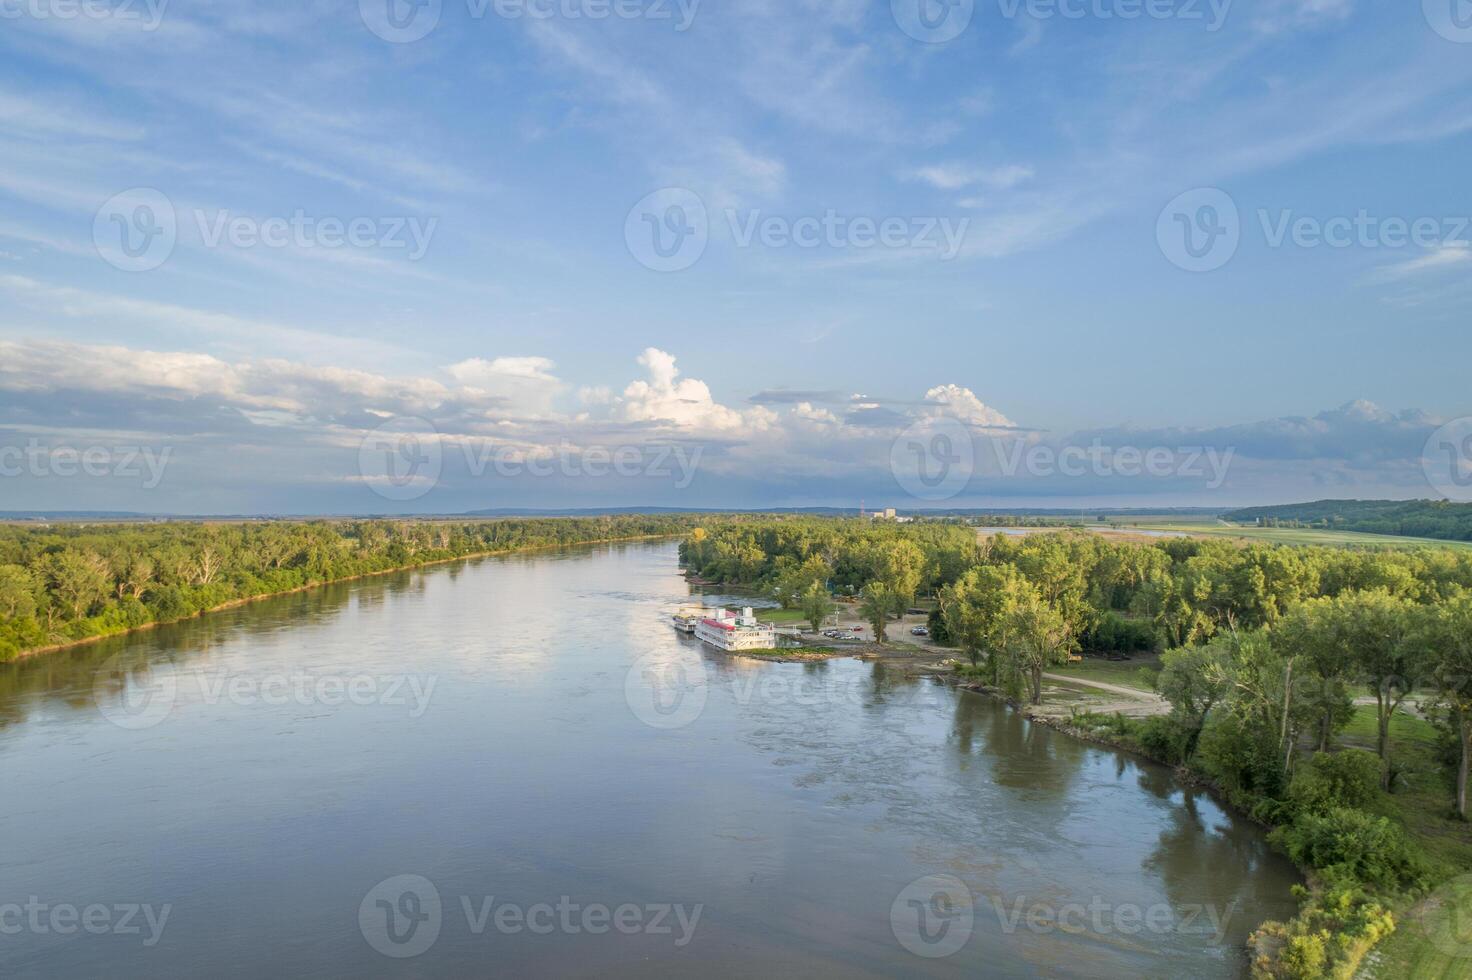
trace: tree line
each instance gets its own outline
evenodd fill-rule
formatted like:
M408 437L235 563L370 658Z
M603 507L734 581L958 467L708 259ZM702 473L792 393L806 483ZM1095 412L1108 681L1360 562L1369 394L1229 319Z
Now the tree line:
M1459 503L1442 500L1388 501L1324 500L1311 503L1242 509L1224 514L1225 519L1242 523L1260 523L1265 526L1321 528L1375 534L1398 535L1445 540L1472 541L1472 503Z
M412 567L465 556L608 540L686 533L697 520L691 516L635 515L599 518L481 520L469 522L371 520L224 524L0 525L0 661L28 650L108 635L154 623L173 621L233 602L399 568Z

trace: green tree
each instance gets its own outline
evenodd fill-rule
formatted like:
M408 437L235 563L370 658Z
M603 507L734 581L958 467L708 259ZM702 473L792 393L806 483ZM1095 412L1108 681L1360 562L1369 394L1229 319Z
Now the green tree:
M883 644L887 641L886 626L888 618L893 608L895 595L890 587L881 582L874 581L865 586L860 604L860 612L872 628L877 642Z
M1068 622L1061 611L1035 594L1021 600L1005 615L1006 649L1015 664L1029 679L1029 694L1032 705L1040 704L1042 699L1042 674L1047 667L1066 663L1069 655L1077 646Z
M1001 671L1006 644L1006 615L1022 599L1036 593L1013 564L983 565L970 570L955 583L941 591L941 609L951 641L961 647L975 667L984 653L988 654L993 667L993 683L1000 686L1002 681Z
M803 614L814 633L820 632L823 622L836 610L836 605L831 599L826 589L821 583L813 582L802 595L801 600Z
M1282 652L1300 658L1319 683L1317 689L1303 692L1317 707L1319 713L1318 752L1328 751L1332 736L1351 720L1354 708L1348 689L1361 679L1361 665L1349 641L1349 630L1345 629L1350 618L1345 609L1329 598L1321 598L1303 603L1288 611L1273 628L1274 645Z
M1181 732L1180 762L1189 764L1196 751L1202 733L1214 708L1224 701L1230 690L1228 670L1230 653L1225 644L1218 642L1208 645L1176 649L1162 654L1160 671L1155 680L1156 691L1172 705L1172 718Z
M1425 651L1427 665L1447 705L1459 748L1459 760L1456 783L1456 810L1463 820L1468 819L1468 795L1469 767L1472 763L1472 593L1464 593L1444 603L1421 610L1411 640Z
M1392 719L1413 689L1421 668L1421 653L1424 648L1412 638L1411 605L1384 592L1354 592L1328 601L1329 614L1320 625L1320 640L1354 661L1358 668L1357 672L1376 701L1377 725L1377 750L1382 766L1381 788L1389 790L1391 775L1390 748Z
M38 583L35 576L25 567L18 565L0 565L0 618L12 619L30 618L36 611L36 595L38 591Z
M107 562L94 552L67 549L52 556L47 568L51 591L69 612L72 619L81 619L94 604L103 599L110 589L111 581Z

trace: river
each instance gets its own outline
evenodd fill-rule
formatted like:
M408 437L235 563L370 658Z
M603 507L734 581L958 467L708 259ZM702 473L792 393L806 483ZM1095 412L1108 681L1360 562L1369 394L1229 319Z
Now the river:
M469 562L332 586L0 667L0 976L650 976L801 976L1242 977L1245 939L1258 921L1292 915L1293 868L1269 850L1260 830L1176 783L1168 770L1062 736L986 698L854 660L789 665L728 658L675 633L667 616L691 596L670 543L575 549Z

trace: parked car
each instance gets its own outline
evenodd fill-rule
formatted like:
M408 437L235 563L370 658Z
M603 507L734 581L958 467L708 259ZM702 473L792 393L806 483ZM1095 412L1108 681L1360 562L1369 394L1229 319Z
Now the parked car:
M927 627L923 626L915 626L910 631L911 634L915 636L929 636L929 631Z

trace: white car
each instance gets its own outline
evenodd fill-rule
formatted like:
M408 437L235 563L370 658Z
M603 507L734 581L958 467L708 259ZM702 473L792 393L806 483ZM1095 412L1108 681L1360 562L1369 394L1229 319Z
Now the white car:
M915 626L910 631L911 634L915 636L929 636L929 631L927 627L923 626Z

